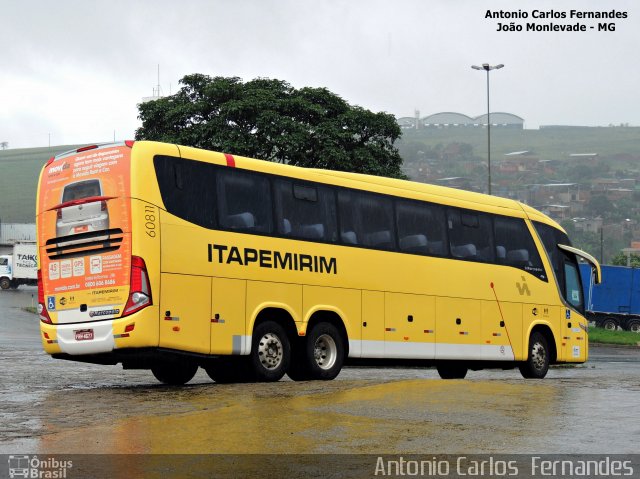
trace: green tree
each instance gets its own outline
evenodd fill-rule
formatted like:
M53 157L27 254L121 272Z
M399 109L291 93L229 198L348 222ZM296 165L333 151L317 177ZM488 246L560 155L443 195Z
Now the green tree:
M174 95L138 105L142 127L136 131L136 139L161 141L226 152L299 166L321 168L403 178L401 168L402 160L394 143L402 134L394 116L384 113L374 113L361 107L349 105L346 101L324 88L307 88L295 89L282 80L260 78L243 83L240 78L210 77L199 73L182 77L180 90Z
M593 195L588 202L586 206L586 210L593 216L599 216L604 218L608 218L613 214L615 207L613 203L603 194L598 195Z
M619 266L627 266L627 256L623 252L619 252L618 254L613 257L611 264ZM640 255L634 254L630 254L630 263L631 267L640 267Z

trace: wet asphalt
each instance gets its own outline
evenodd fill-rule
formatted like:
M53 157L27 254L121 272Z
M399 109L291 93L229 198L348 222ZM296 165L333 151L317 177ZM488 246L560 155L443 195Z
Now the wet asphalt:
M640 348L591 347L589 362L581 366L552 368L545 380L523 380L517 370L470 372L465 380L441 381L434 369L410 368L345 368L336 380L328 382L293 382L285 379L277 383L221 385L212 382L202 370L184 387L161 386L149 371L125 371L119 366L99 366L51 359L41 350L37 316L20 309L35 303L36 289L22 287L17 290L0 292L0 454L173 453L314 453L435 454L486 453L536 453L599 454L640 453Z

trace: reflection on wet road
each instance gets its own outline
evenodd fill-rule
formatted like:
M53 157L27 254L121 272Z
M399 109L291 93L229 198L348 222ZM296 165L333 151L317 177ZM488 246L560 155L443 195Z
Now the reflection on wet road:
M201 371L187 387L175 388L158 385L149 371L124 371L118 366L95 366L49 359L40 349L37 317L20 309L31 302L32 288L0 293L0 361L4 385L0 394L0 452L77 453L395 453L403 454L489 452L530 453L606 453L637 452L640 441L640 411L637 400L640 389L640 350L593 348L589 363L575 368L554 368L543 381L524 381L516 371L471 372L465 381L441 381L434 369L346 368L336 380L329 382L217 385Z

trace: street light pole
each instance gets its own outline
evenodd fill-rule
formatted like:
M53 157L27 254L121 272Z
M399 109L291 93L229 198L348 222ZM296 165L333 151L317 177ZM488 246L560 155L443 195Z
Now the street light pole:
M472 65L471 68L478 70L486 70L487 88L487 134L488 154L487 158L488 164L488 193L490 196L492 192L491 187L491 161L490 157L491 153L490 138L490 127L491 123L490 118L490 98L489 77L489 73L491 70L503 68L505 64L500 64L492 66L487 63L483 63L482 66Z

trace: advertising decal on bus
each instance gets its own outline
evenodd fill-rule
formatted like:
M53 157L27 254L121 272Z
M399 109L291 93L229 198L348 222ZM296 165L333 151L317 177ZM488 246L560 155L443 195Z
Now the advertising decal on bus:
M86 305L85 319L105 319L119 314L128 297L129 289L131 253L130 237L131 225L131 213L128 198L130 194L130 148L124 146L93 149L57 159L45 167L42 175L38 211L44 217L39 223L39 243L44 250L41 254L42 279L47 285L47 291L55 294L48 297L48 309L56 311L60 315L63 311L80 310L82 305ZM59 322L68 322L58 316ZM72 322L80 318L68 319Z

